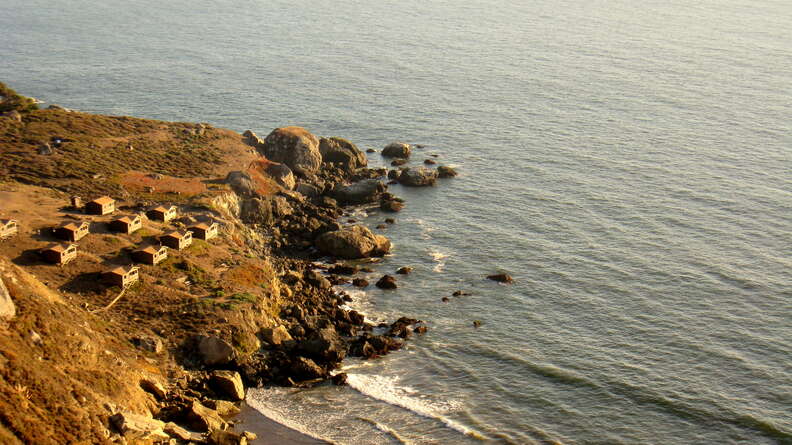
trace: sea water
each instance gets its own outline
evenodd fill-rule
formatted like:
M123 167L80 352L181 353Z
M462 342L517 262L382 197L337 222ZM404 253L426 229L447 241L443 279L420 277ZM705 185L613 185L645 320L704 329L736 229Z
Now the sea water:
M368 288L351 303L374 322L407 315L426 320L431 329L398 352L378 360L345 362L350 386L250 391L249 403L271 417L309 433L345 444L412 443L750 444L792 443L792 3L785 1L722 0L608 1L589 0L329 1L87 1L3 0L0 5L0 79L24 94L83 111L184 121L202 121L241 131L251 128L262 136L278 126L301 125L318 135L347 137L364 149L397 140L426 145L412 154L412 166L435 154L439 163L456 167L461 175L430 188L390 188L408 204L384 232L396 246L370 279L408 264L416 269L393 292ZM511 274L516 282L505 286L484 278L499 271ZM368 211L361 219L374 226L386 215ZM471 294L441 302L458 289ZM370 164L387 165L376 153Z

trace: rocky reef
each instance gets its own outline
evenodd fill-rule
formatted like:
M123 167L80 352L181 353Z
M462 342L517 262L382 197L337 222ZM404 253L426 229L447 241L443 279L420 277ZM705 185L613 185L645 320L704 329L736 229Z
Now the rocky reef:
M391 250L391 241L363 226L340 221L346 206L365 206L385 212L400 212L405 201L388 192L388 179L410 186L430 186L457 173L448 168L370 169L366 154L345 138L319 137L300 127L279 127L262 139L250 130L241 135L206 124L171 123L131 118L93 115L55 107L40 111L28 100L2 85L0 122L0 218L18 221L19 232L0 241L0 384L0 441L4 443L183 443L242 444L254 435L229 428L248 387L266 385L307 386L326 383L344 384L346 376L337 370L346 356L373 359L400 349L412 335L426 333L427 324L406 315L388 324L373 326L363 314L345 308L350 296L333 285L350 282L355 286L368 287L358 265L347 261L382 256ZM183 249L168 249L168 258L157 264L136 266L141 279L123 289L101 281L107 267L136 265L134 250L155 243L166 232L215 223L221 228L218 238L197 241ZM91 232L78 243L78 257L61 267L44 263L36 252L56 240L50 227L65 220L87 221ZM143 228L131 234L111 231L110 216L87 216L75 204L75 197L91 198L106 194L115 199L117 212L143 216ZM176 206L179 216L171 221L147 219L145 210L160 205ZM382 156L406 159L412 150L408 144L394 143L385 147ZM376 286L391 289L397 287L395 277L385 276Z

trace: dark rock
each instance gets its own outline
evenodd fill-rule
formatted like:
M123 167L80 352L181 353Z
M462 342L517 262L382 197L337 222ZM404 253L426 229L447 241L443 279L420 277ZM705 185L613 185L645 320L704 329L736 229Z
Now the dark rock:
M230 186L238 195L245 196L253 196L257 194L256 189L256 185L248 174L240 171L230 171L226 177L224 182Z
M453 292L452 296L456 297L460 296L467 295L467 294L460 290L456 290L458 291Z
M365 151L368 153L375 153L376 151L376 150L372 148L369 148Z
M198 355L204 364L208 366L222 365L230 363L235 357L235 352L232 346L218 337L212 336L198 336L197 343Z
M37 147L38 154L43 155L50 155L54 154L54 149L51 147L49 143L42 143Z
M305 272L304 276L306 281L311 284L321 289L328 289L332 287L332 283L320 273L311 269L310 271Z
M367 166L367 159L363 153L352 143L342 138L331 137L331 138L320 138L319 150L324 163L332 163L343 170L348 172L363 167Z
M344 357L346 353L346 345L331 324L325 327L316 331L308 337L308 339L299 345L300 350L307 354L310 358L324 362L340 362Z
M429 165L433 165L437 162L431 159L425 159L424 162L424 164Z
M428 328L426 325L418 325L413 328L413 332L417 334L423 334L427 332Z
M307 197L312 198L316 198L321 194L321 190L313 184L309 184L304 182L298 182L294 190L302 194Z
M455 169L452 168L447 166L438 166L437 169L438 176L441 178L448 178L457 176L458 174Z
M295 179L291 169L286 164L271 164L266 169L266 173L275 180L278 184L287 189L290 190L294 189L296 185Z
M319 151L319 140L312 134L303 128L293 126L275 129L266 137L264 145L258 147L259 151L270 160L285 164L291 168L298 176L305 176L318 171L322 161L322 157Z
M393 142L385 147L382 151L382 156L387 157L404 158L408 158L411 152L411 148L409 144L397 142Z
M401 166L406 164L408 160L404 159L396 159L392 161L391 162L391 166Z
M447 297L442 297L441 300L443 302L449 302L449 298Z
M476 321L473 321L473 326L477 328L481 326L482 322L478 320L474 320Z
M509 275L505 273L501 273L499 274L495 274L487 276L488 279L498 282L503 283L511 283L513 282L513 278Z
M167 396L167 391L163 385L155 380L143 377L139 382L140 388L151 394L158 400L162 400Z
M361 278L357 278L352 281L353 285L360 288L364 288L368 286L369 284L370 283L366 280Z
M385 223L390 224L394 224L396 222L395 219L391 218L386 218L384 221Z
M385 275L377 281L376 286L382 289L395 289L398 287L395 278L389 275Z
M391 179L397 180L401 174L402 171L398 169L393 169L389 171L388 172L387 176L390 180Z
M352 275L358 272L359 268L356 266L341 264L337 264L328 269L328 273L335 274L348 275Z
M347 374L342 372L337 374L336 374L332 377L332 381L334 385L339 386L345 385L347 382Z
M399 178L400 183L407 186L431 186L435 185L438 175L437 171L421 167L422 168L410 168L403 171Z
M326 376L326 371L319 366L312 360L309 358L298 356L293 359L291 363L290 369L294 376L301 380L305 380L318 378L322 378Z
M337 208L338 204L336 200L330 197L324 196L319 204L323 207L328 208Z
M384 224L380 224L375 227L375 228L380 230L388 228L386 227L388 226Z
M218 393L232 401L239 401L244 400L245 392L241 377L239 373L235 371L215 371L211 374L210 383L215 390Z
M333 255L340 258L352 259L363 258L373 256L380 256L388 252L390 248L390 243L384 236L373 234L369 229L362 226L354 226L344 229L325 233L319 236L316 241L316 245L319 250L327 254Z
M355 205L378 201L385 190L385 185L380 181L376 179L367 179L349 185L337 184L331 191L329 195L342 205Z
M406 275L411 273L414 269L412 267L406 266L404 266L397 269L396 272L398 274Z
M384 211L392 212L396 212L401 211L404 207L404 203L396 200L386 200L388 201L383 200L380 205L380 209Z

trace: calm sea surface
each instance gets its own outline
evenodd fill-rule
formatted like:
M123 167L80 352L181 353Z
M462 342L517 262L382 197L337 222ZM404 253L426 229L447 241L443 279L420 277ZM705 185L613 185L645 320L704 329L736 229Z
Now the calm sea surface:
M406 264L416 268L397 291L356 293L354 305L375 321L408 314L428 321L432 330L400 352L372 362L347 362L350 386L253 391L248 401L264 413L307 432L345 444L417 443L750 444L792 443L792 2L769 0L687 0L387 1L99 1L1 0L0 5L0 78L22 93L83 111L186 121L204 121L241 131L250 128L263 136L276 126L301 125L318 135L347 137L365 149L397 140L427 145L413 156L413 165L436 153L440 162L458 167L461 176L430 189L391 188L409 204L387 231L396 248L373 277ZM515 277L514 285L499 285L482 277L501 270ZM377 225L385 215L359 211L357 216ZM440 302L458 288L473 294Z

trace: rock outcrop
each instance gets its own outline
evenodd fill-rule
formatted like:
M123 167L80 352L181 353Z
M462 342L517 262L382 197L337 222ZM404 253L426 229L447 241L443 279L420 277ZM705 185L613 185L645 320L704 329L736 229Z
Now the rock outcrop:
M411 147L409 144L398 142L394 142L389 144L382 150L381 155L384 157L405 158L409 158L411 151Z
M335 231L327 232L316 239L316 247L321 251L327 254L346 259L354 259L385 255L390 249L390 243L387 238L381 235L375 235L366 227L356 225L351 227Z
M285 164L291 168L298 176L305 176L315 173L321 165L322 157L319 151L319 139L304 128L291 126L274 129L265 139L265 143L259 147L259 151L270 160Z
M367 179L349 185L337 184L330 193L330 196L336 200L341 205L358 205L377 201L386 189L385 185L380 181L376 179Z
M436 170L421 167L419 168L409 168L402 171L397 180L403 185L410 186L432 186L436 184L438 174Z
M319 148L324 163L332 163L337 167L348 172L363 167L367 166L367 158L354 144L344 139L335 137L321 138Z

